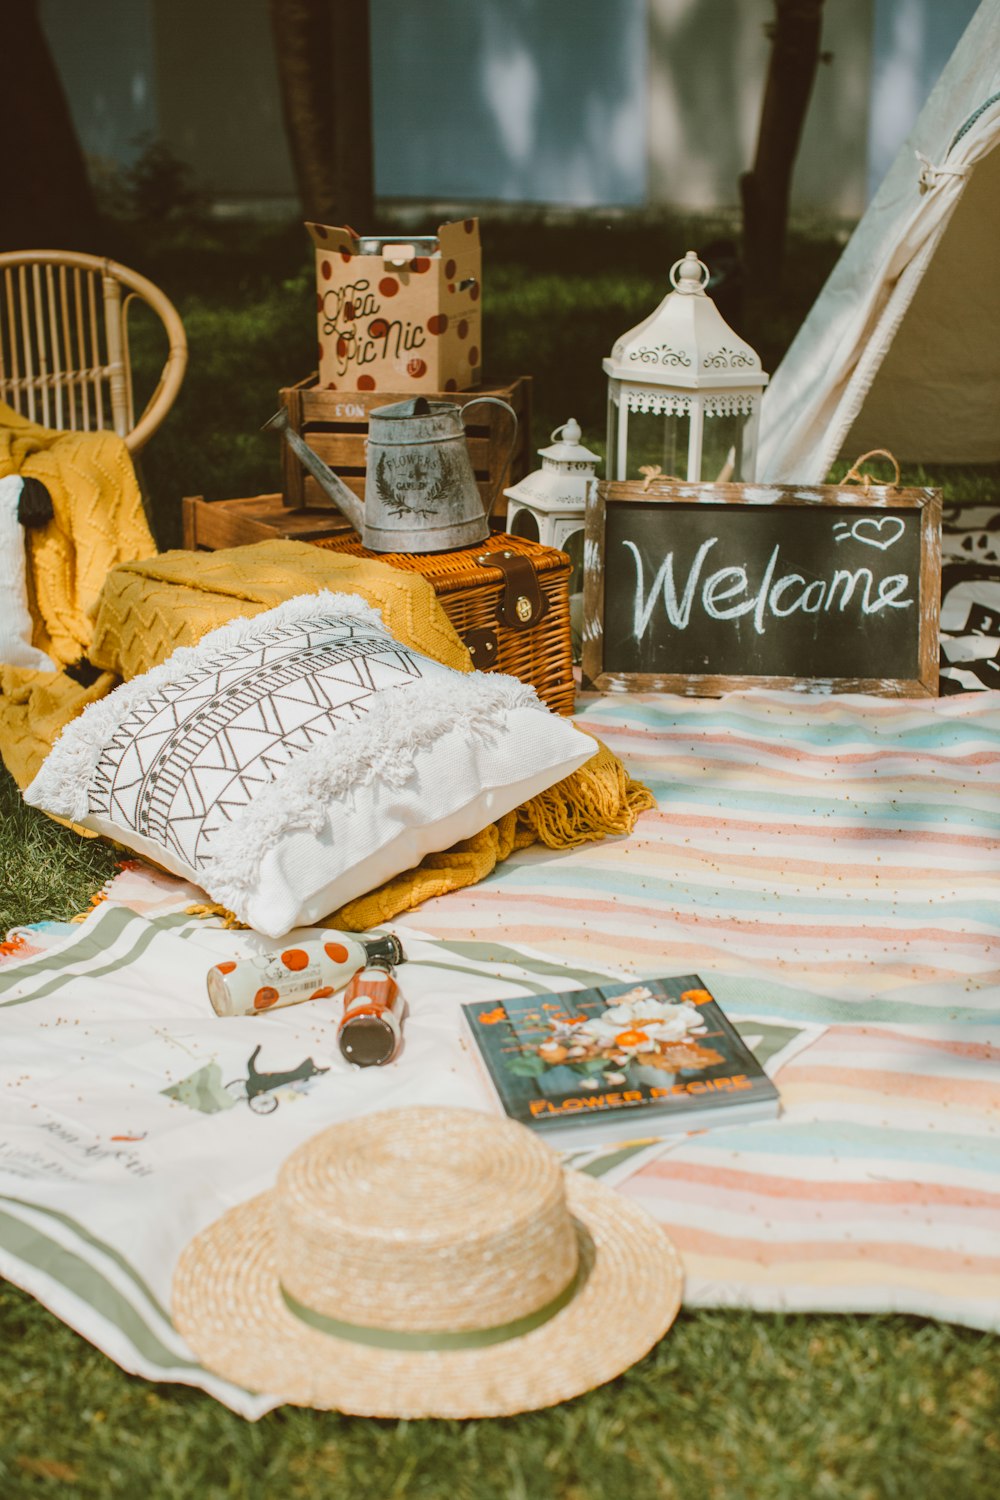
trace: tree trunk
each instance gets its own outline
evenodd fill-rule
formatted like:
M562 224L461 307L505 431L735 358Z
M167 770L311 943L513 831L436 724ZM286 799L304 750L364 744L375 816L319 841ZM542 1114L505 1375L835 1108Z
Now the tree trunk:
M275 53L282 95L285 124L302 208L307 220L330 224L356 226L362 233L371 231L374 209L369 0L269 0Z
M749 287L762 290L767 281L773 282L780 272L785 248L791 179L820 54L823 0L775 0L775 17L771 34L772 45L753 169L741 178L744 256Z
M0 98L0 138L8 144L8 165L0 198L0 250L52 248L91 251L97 249L98 219L86 167L63 90L39 18L37 0L6 0L2 7L3 53L6 63Z

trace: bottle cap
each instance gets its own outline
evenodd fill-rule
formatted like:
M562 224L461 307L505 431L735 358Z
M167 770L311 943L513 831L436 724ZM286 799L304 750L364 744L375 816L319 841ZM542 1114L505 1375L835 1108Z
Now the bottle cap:
M341 1028L338 1039L341 1052L348 1061L362 1067L382 1064L390 1060L395 1051L397 1043L396 1033L388 1022L379 1016L368 1014L347 1021Z
M368 964L387 965L394 967L406 961L406 956L399 938L391 933L376 937L363 939L362 944L366 952Z

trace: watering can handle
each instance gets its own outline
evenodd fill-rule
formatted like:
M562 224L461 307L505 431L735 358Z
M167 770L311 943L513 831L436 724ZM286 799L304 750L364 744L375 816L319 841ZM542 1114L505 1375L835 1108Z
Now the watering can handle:
M478 404L491 404L499 406L509 413L514 421L509 446L492 493L484 507L487 519L492 512L494 503L514 454L517 438L519 422L516 413L510 404L500 398L487 396L473 399L460 408L460 417L464 423L465 412L471 407Z

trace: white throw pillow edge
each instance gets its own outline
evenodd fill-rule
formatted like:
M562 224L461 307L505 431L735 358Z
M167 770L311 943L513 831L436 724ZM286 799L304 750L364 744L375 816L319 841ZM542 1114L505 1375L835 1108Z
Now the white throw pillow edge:
M28 605L26 544L25 532L18 515L23 478L17 474L0 477L0 664L40 671L56 672L57 666L47 655L32 644L33 623Z
M593 740L554 715L538 724L536 764L528 775L481 786L471 798L457 800L443 816L403 827L361 861L336 871L334 829L298 836L309 871L311 890L305 890L300 879L294 883L295 902L288 899L293 891L283 892L271 856L263 856L259 887L247 900L241 919L265 935L276 937L296 924L320 922L348 902L365 895L417 864L428 854L438 853L473 835L576 770L594 755L595 747ZM512 739L519 739L524 720L540 718L533 710L513 709ZM376 801L376 789L368 786L358 796Z
M427 680L382 690L358 722L338 727L336 732L297 756L242 812L213 838L211 857L200 865L200 879L223 893L222 898L234 911L245 905L257 884L262 857L296 827L317 831L327 824L332 803L350 807L357 791L373 782L400 789L413 776L417 757L452 729L460 729L470 741L480 742L500 733L511 710L524 707L548 715L532 687L504 674L450 674L441 681Z

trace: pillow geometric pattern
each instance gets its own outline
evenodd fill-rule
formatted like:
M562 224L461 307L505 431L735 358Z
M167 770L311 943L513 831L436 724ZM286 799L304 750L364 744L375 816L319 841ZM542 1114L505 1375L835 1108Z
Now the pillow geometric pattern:
M500 673L456 672L394 640L377 611L358 596L322 592L293 598L273 609L223 625L87 708L65 728L24 795L27 802L119 842L199 885L256 930L273 937L321 917L482 828L574 771L594 754L594 742L545 708L532 687Z
M356 723L365 715L375 694L386 688L419 682L424 676L421 659L367 622L348 618L303 625L293 621L272 627L265 642L249 649L238 642L218 652L204 665L153 693L124 716L96 762L89 798L89 811L158 841L195 869L210 859L213 834L239 817L256 797L294 758L334 732L338 725Z

